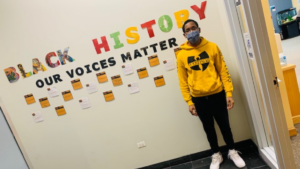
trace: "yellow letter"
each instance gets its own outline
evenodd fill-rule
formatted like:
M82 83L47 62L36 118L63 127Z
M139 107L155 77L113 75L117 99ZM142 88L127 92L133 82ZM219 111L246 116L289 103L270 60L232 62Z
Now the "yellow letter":
M180 10L182 11L178 11L174 13L175 19L176 19L178 28L182 28L183 24L187 19L188 21L189 15L189 11L187 10Z
M138 42L140 38L139 34L137 33L133 33L130 31L137 31L137 27L129 27L125 32L126 36L129 38L134 38L132 39L127 39L127 43L129 44L133 44Z

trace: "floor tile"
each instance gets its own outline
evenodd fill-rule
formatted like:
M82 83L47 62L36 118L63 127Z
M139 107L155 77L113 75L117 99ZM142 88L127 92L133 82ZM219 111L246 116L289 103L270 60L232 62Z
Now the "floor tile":
M259 167L251 168L252 169L272 169L268 166L263 166Z
M210 169L210 165L205 165L207 166L195 167L192 169Z
M211 158L212 157L207 157L209 158L199 159L201 160L192 161L193 167L194 169L203 167L204 166L210 165L211 161L212 161Z
M191 154L190 157L192 161L193 161L205 158L212 156L212 152L209 150L205 151L199 153Z
M192 163L190 162L182 164L179 165L173 166L172 165L171 169L193 169Z
M262 158L258 155L260 154L254 153L252 154L251 154L243 156L241 154L241 156L244 160L246 164L246 166L250 169L257 167L268 165L261 159Z
M169 162L170 164L170 166L174 166L185 163L190 162L191 162L190 156L186 156L182 157L179 158L175 159L174 159Z
M160 163L153 165L147 167L147 169L160 169L170 167L170 166L169 162L163 162L161 163Z

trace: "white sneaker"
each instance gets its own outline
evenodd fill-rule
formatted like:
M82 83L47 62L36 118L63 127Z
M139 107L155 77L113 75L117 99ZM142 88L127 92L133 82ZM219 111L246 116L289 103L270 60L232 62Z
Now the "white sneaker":
M233 149L234 150L229 150L228 157L229 158L233 161L238 168L242 168L245 167L245 163L243 159L240 157L238 153L241 153L237 151Z
M219 169L219 167L223 160L222 155L221 156L220 152L213 154L212 157L212 162L210 166L210 169Z

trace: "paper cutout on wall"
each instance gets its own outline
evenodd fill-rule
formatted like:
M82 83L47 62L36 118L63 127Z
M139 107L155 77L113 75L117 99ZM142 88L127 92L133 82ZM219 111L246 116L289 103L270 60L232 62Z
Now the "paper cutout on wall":
M134 82L135 83L128 84L129 93L132 94L136 93L140 91L138 85L138 83Z
M6 75L6 76L10 83L13 83L18 81L19 79L19 74L17 73L15 68L14 67L10 67L5 69L4 70L4 71Z
M44 120L40 111L37 111L32 114L33 118L36 123L44 121Z
M117 49L123 47L124 45L125 44L121 43L119 38L120 32L119 31L111 34L110 33L110 37L114 39L115 45L114 44L114 49Z
M106 102L111 101L115 99L113 94L112 90L104 92L103 93L104 97L106 101Z
M176 19L178 28L182 28L183 24L187 19L188 21L189 15L189 11L185 9L186 10L181 10L174 13L175 19Z
M69 90L62 92L62 93L64 100L64 101L68 101L73 99L73 98L72 94L70 90Z
M23 68L22 64L19 64L17 65L20 72L23 78L29 77L32 76L32 72L31 71L29 72L25 72L24 68Z
M97 73L96 75L99 83L103 83L108 81L108 79L106 73L107 72L99 72L101 73Z
M76 80L72 80L71 82L74 90L77 90L82 88L82 85L80 79L74 79Z
M206 18L205 13L205 12L207 1L203 1L201 4L201 7L200 8L196 5L191 6L192 9L199 15L199 19L201 20Z
M133 44L137 43L140 39L140 37L138 33L134 33L131 31L138 31L137 28L138 27L129 27L125 32L125 33L128 38L133 38L131 39L127 39L127 43L129 44Z
M89 94L93 93L98 91L96 83L92 82L87 84L86 83L87 90Z
M66 114L66 111L63 105L61 106L55 107L56 112L58 116L61 116Z
M101 54L101 48L104 48L105 52L111 51L110 50L107 40L105 36L103 36L101 37L102 43L99 43L97 39L93 39L92 42L93 40L94 47L96 51L97 54Z
M59 95L59 93L56 87L51 87L47 89L48 91L49 96L51 97L55 97Z
M156 87L159 87L165 85L165 81L163 75L155 77L154 78L154 79Z
M164 15L160 17L158 21L159 27L162 32L167 32L171 31L173 27L173 23L171 17L167 15ZM167 28L165 25L166 22Z
M129 75L133 73L133 71L132 64L130 63L126 64L123 64L122 66L122 70L124 75Z
M32 60L33 66L33 74L37 74L39 70L40 71L46 71L47 70L43 64L36 58Z
M160 64L159 61L158 56L156 55L152 55L154 56L149 56L148 59L149 63L151 67L156 66Z
M56 63L52 63L51 59L52 57L56 57L56 54L53 52L51 52L47 54L45 60L48 66L52 68L58 67L60 64L59 60L58 59Z
M142 67L144 68L137 69L138 75L140 79L145 78L149 76L147 71L146 67Z
M164 65L166 71L172 70L176 68L175 64L173 59L169 58L171 59L167 59L163 61Z
M26 101L28 105L36 102L34 97L33 94L29 94L24 96Z
M49 107L50 105L49 101L47 97L43 97L45 98L40 98L39 101L41 105L42 108Z
M79 100L79 101L81 108L84 109L91 107L91 105L89 99L86 97L82 98Z
M123 83L120 75L115 75L117 76L113 76L111 77L113 85L116 86L122 85Z
M155 20L152 20L147 22L143 24L141 24L142 29L143 28L147 28L148 34L149 34L149 38L151 38L155 36L154 33L152 26L152 25L156 24Z
M177 59L177 56L182 49L180 48L175 48L174 51L176 59Z
M61 65L65 65L66 64L66 60L70 62L72 62L76 60L74 59L70 56L68 54L69 47L68 47L66 48L65 48L63 53L62 54L61 50L57 50L57 54L60 61Z

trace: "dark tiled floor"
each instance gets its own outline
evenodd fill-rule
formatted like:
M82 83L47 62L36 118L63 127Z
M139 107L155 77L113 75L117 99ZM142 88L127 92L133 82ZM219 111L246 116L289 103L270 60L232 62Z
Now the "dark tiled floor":
M265 162L260 158L259 154L255 153L250 153L252 154L245 155L241 155L241 156L244 160L247 166L242 169L271 169L271 168L267 166ZM209 157L207 158L198 160L182 164L174 166L165 169L209 169L211 161L211 158ZM224 160L220 167L220 169L238 169L231 160L227 159L226 154L223 154L223 158Z
M145 167L139 168L142 169L209 169L209 168L211 161L211 153L208 149L208 151L204 151L197 153L185 156L179 158L164 162ZM247 141L243 141L236 144L236 149L242 153L240 155L244 160L247 166L242 169L271 169L267 165L261 158L258 153L258 150L255 144L250 140L245 140ZM232 161L228 159L227 155L228 151L225 147L220 147L221 152L223 157L223 162L220 167L220 169L237 169L237 168Z

